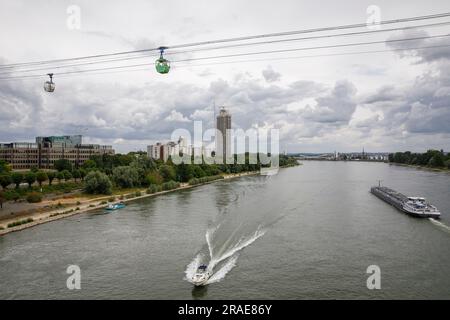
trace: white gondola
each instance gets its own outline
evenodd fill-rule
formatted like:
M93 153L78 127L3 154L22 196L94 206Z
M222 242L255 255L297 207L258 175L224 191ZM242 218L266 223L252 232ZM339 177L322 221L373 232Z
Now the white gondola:
M52 79L53 79L53 73L49 73L48 76L50 77L50 81L46 81L44 84L44 90L47 92L54 92L55 88L55 84Z

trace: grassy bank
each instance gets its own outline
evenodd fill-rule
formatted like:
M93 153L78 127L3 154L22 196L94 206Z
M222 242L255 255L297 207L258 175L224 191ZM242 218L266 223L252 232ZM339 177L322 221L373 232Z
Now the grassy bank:
M12 232L18 231L38 225L71 216L76 214L83 213L104 208L111 202L118 201L127 202L135 200L159 195L171 192L197 187L202 185L219 181L226 179L231 179L246 176L259 174L259 172L248 172L244 173L223 175L222 178L204 180L195 184L184 183L171 186L167 185L165 190L155 190L132 188L130 192L119 192L114 195L103 195L88 199L82 202L78 201L73 205L69 206L59 206L58 209L43 213L44 212L38 212L22 219L13 221L7 220L0 222L0 236Z

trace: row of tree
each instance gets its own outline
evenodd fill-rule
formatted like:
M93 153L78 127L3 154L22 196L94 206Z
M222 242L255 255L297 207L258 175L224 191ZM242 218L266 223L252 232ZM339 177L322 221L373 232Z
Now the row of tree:
M408 151L406 152L400 152L389 154L389 162L396 163L412 165L426 166L436 168L441 168L446 167L450 169L450 154L445 154L443 150L429 150L425 153L413 153Z
M222 174L237 173L259 170L262 166L258 156L256 163L250 165L250 155L245 153L245 164L237 164L239 158L235 155L233 164L207 164L203 161L199 164L188 164L182 163L177 165L173 163L170 157L166 163L148 158L145 154L131 153L125 155L120 154L112 155L107 154L101 155L94 155L79 168L73 168L72 163L65 159L56 160L53 167L58 171L42 171L35 168L27 172L12 172L6 163L0 163L0 184L4 189L13 184L19 189L20 184L26 182L31 187L36 181L40 186L47 181L50 186L55 178L61 182L71 180L84 180L84 190L88 193L111 194L113 186L122 189L128 188L145 187L152 185L161 185L170 181L181 182L187 182L193 179L200 179L215 176ZM280 166L297 164L296 160L280 154Z
M174 164L170 157L167 162L150 159L145 155L141 154L115 155L98 155L92 157L82 165L82 168L88 172L84 181L86 192L91 193L106 194L110 193L113 187L122 188L147 187L172 182L188 182L194 179L200 179L215 176L222 174L237 173L259 170L262 165L258 158L256 164L250 164L250 156L247 152L244 164L237 164L238 157L235 155L233 164L206 164L203 160L201 164ZM293 165L296 161L285 156L282 156L282 161L284 165Z
M79 179L83 179L87 172L82 169L75 169L71 172L67 170L59 171L61 172L51 171L32 170L25 172L5 172L2 174L0 174L0 184L2 187L4 189L13 184L17 190L23 182L29 184L29 189L36 181L41 187L43 183L48 181L48 185L52 185L53 180L57 179L59 183L73 179L76 181Z

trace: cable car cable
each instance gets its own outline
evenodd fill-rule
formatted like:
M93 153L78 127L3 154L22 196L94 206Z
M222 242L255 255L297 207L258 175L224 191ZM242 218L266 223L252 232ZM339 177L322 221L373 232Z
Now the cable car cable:
M350 52L338 53L324 54L303 56L289 57L264 58L258 59L253 59L232 61L216 62L200 64L195 64L175 65L175 68L182 68L195 67L216 65L220 65L240 63L256 62L276 60L293 60L307 58L313 58L334 56L357 55L362 54L381 53L401 51L416 50L425 50L439 48L450 47L450 44L446 45L441 45L421 47L411 47L398 49L378 50L364 51ZM149 64L145 64L146 68L143 68L131 70L123 70L108 72L98 72L86 73L89 75L97 75L117 73L125 72L144 71L148 71ZM12 78L0 78L0 80L21 80L42 78L45 75L41 75L32 75L20 77L20 76ZM84 76L85 74L71 73L69 74L58 74L59 77L65 77L77 75ZM136 67L136 66L123 66L128 68ZM95 71L93 70L87 70L90 71Z
M221 39L183 44L170 46L166 46L165 48L170 49L183 48L199 46L210 44L243 41L254 39L275 37L286 36L309 33L358 28L367 26L367 23L360 23L356 24L351 24L329 27L325 27L309 29L305 29L285 32L272 33L230 38ZM80 60L129 54L155 51L159 51L159 47L155 48L136 50L126 51L111 53L85 56L79 57L28 62L9 64L0 66L0 69L7 68L11 68L24 65L47 64L57 62ZM450 12L428 15L405 18L381 21L376 25L383 25L399 23L442 18L450 16Z
M183 53L203 51L222 49L255 45L270 44L295 41L308 40L316 39L358 35L392 31L405 30L428 27L435 27L449 25L450 21L439 23L404 27L395 28L378 30L347 33L330 35L325 35L309 37L288 39L274 40L250 43L239 44L217 47L201 48L188 51L176 51L169 54L170 56ZM0 72L0 75L21 72L28 72L52 69L52 70L79 66L108 63L110 62L123 61L147 58L155 55L147 53L143 55L132 57L127 57L107 59L73 64L52 66L50 67L45 67L30 69Z

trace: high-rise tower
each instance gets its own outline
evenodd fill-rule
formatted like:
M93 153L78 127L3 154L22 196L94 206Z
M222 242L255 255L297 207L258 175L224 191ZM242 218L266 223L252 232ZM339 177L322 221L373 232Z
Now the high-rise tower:
M224 163L227 156L231 156L231 114L223 107L221 107L219 114L216 119L216 128L219 132L217 133L221 135L222 139L216 137L216 157L222 158Z

